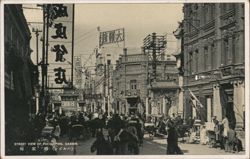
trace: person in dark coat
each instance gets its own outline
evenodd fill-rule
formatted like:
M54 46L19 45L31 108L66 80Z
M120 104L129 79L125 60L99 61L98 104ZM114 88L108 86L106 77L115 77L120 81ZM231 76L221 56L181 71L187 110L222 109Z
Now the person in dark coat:
M237 140L235 129L234 131L233 128L231 124L229 125L228 136L228 142L229 152L234 152L234 147L236 146Z
M170 120L167 125L168 127L168 131L167 146L167 154L183 154L183 153L179 147L178 144L178 135L173 121L171 120Z
M111 143L109 141L105 140L104 136L102 132L97 132L96 136L97 136L95 141L94 142L91 147L91 153L95 152L96 150L96 155L112 155L113 153L113 149Z

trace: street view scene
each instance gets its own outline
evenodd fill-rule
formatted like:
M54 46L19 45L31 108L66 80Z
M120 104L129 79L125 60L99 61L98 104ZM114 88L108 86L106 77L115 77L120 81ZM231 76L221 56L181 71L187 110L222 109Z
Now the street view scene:
M245 3L164 3L158 4L134 3L100 3L87 4L57 3L55 4L4 4L4 99L4 124L4 150L6 156L19 155L171 155L212 155L216 157L220 155L246 155L245 124Z

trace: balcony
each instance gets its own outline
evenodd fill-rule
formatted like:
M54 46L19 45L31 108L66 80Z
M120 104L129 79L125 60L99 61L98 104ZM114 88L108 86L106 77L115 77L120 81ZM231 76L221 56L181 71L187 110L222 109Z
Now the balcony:
M177 89L179 88L178 81L177 81L171 80L173 81L153 81L149 87L149 89Z
M126 90L125 95L125 96L130 97L135 97L140 96L140 90L138 89L134 89L132 90Z

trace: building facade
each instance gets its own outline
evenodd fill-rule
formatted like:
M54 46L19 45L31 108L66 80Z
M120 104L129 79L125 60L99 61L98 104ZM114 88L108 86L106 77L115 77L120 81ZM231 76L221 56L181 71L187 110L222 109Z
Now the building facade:
M115 67L116 63L116 61L123 53L123 48L121 47L109 47L111 46L104 47L103 45L103 47L96 49L96 64L95 75L90 77L94 77L95 81L93 83L92 81L93 87L93 93L92 93L96 98L92 98L93 104L95 108L99 111L109 113L107 114L113 113L112 104L113 104L112 91L112 81L113 71ZM113 43L109 45L113 46Z
M29 131L30 122L29 124L30 115L36 111L35 104L35 94L34 90L37 79L35 76L37 70L36 66L32 62L30 57L31 51L30 46L30 42L31 34L28 27L27 22L23 14L22 5L16 5L12 4L10 5L4 5L4 39L5 47L4 45L5 64L5 107L5 132L6 154L17 154L20 152L14 147L14 142L20 142L24 141L26 142L32 140L31 135L28 135L30 130Z
M184 14L183 27L184 32L183 37L184 67L184 87L185 92L184 109L184 117L187 118L191 116L200 118L205 122L210 122L213 116L216 116L220 122L225 115L233 126L240 129L244 128L245 91L244 66L245 62L244 43L244 4L238 3L207 3L203 4L199 3L189 3L184 5L183 10ZM194 96L200 101L194 100ZM195 95L190 98L191 94Z
M139 54L129 54L125 48L124 53L117 61L116 67L113 73L112 86L112 95L114 100L112 105L115 113L119 113L126 114L136 113L148 115L159 115L173 113L177 113L179 100L178 99L178 72L176 68L176 61L157 61L156 81L152 81L150 77L152 72L152 62L149 62L148 55L143 53Z

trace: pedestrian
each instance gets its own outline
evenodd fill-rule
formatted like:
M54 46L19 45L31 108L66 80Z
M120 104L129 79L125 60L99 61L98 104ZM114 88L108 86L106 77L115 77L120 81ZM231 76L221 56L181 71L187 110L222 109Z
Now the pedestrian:
M200 135L200 144L205 145L207 144L207 138L206 131L206 127L204 124L201 128Z
M167 128L168 126L168 130L167 145L167 154L173 155L176 154L183 154L183 153L179 147L178 144L178 137L176 129L173 121L171 119L168 123Z
M219 122L216 118L218 117L214 116L213 118L214 128L215 136L215 140L214 147L217 147L217 144L221 145L220 138L220 126Z
M234 149L234 148L237 144L237 139L235 129L234 131L231 124L229 125L228 134L228 151L231 152L235 152Z
M57 140L59 139L61 131L59 124L57 124L54 129L54 135Z
M96 139L92 145L91 148L91 153L95 152L96 150L96 155L112 155L113 153L113 149L111 143L109 141L105 140L104 136L102 132L98 132L96 135Z
M229 122L226 116L225 115L222 121L223 129L223 135L222 133L223 139L223 145L225 149L226 153L228 150L228 134L229 126Z

